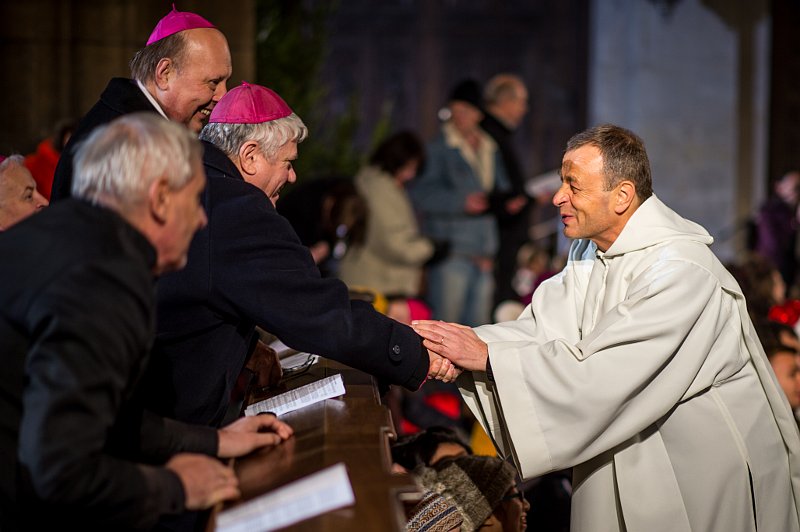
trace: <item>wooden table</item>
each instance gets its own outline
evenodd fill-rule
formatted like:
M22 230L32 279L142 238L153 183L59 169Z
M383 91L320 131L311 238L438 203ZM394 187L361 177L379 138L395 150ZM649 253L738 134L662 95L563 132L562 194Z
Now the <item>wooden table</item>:
M266 449L236 460L234 467L240 481L241 499L222 507L227 509L342 461L346 465L356 501L354 506L337 510L303 521L283 530L334 532L346 530L381 531L403 530L405 521L404 506L418 500L421 494L410 476L390 474L391 457L388 444L395 436L390 412L380 401L376 384L371 376L321 357L306 373L285 379L278 388L262 394L252 394L245 403L250 404L338 373L342 374L346 393L341 399L330 399L285 415L281 418L294 428L295 435L277 447ZM214 512L207 529L214 530Z

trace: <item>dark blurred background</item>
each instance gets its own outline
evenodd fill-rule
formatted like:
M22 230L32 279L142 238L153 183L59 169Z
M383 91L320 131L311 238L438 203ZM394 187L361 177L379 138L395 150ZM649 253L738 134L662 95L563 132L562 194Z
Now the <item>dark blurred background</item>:
M800 132L800 2L787 0L359 0L321 1L297 0L177 1L177 9L197 12L216 24L228 37L235 67L229 88L246 79L275 88L308 124L312 136L301 146L298 173L301 179L333 175L352 175L376 142L397 129L411 129L427 140L439 129L437 114L453 84L468 76L483 82L498 72L513 72L524 78L530 93L530 110L516 136L526 175L532 178L558 167L565 142L574 132L607 120L633 129L645 139L653 166L656 193L683 214L705 225L717 239L717 252L731 257L743 245L742 224L765 197L770 181L798 165ZM144 43L156 22L171 9L171 2L148 0L1 0L0 5L0 69L5 88L0 153L30 153L61 119L80 118L95 102L111 76L129 76L127 62Z

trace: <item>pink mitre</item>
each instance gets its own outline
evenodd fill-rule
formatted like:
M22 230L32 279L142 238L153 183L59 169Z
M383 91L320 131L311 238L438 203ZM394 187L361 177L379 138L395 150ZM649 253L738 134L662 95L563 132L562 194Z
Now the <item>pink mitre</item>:
M279 95L270 89L262 86L248 83L243 81L241 85L232 89L225 94L215 106L209 118L209 123L255 124L272 121L289 116L293 111Z
M191 29L204 28L215 28L215 26L202 17L194 13L177 11L173 3L172 11L160 20L151 34L146 44L148 46L157 41L179 32Z

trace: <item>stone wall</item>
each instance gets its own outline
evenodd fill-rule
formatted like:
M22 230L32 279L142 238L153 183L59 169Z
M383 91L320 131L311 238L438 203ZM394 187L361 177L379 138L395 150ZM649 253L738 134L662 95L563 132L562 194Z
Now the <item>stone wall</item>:
M632 0L593 0L590 38L589 125L612 122L632 129L645 139L652 166L656 194L679 213L704 225L715 238L714 250L724 259L732 258L744 244L743 223L763 199L767 180L767 138L770 52L769 48L770 26L764 0L731 3L695 0L660 1Z

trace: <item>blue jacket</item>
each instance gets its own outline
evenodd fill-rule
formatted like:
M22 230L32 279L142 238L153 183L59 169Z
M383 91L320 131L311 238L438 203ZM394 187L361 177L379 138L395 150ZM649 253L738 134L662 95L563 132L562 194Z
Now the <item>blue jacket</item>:
M487 139L494 147L494 188L489 191L484 190L474 170L464 158L458 148L448 143L444 134L439 134L427 147L427 156L423 173L410 184L409 194L418 213L422 232L433 240L450 242L450 254L491 257L496 254L499 244L498 229L496 219L490 210L480 215L469 215L463 210L467 195L474 192L504 191L509 189L504 167L499 152L487 134Z

